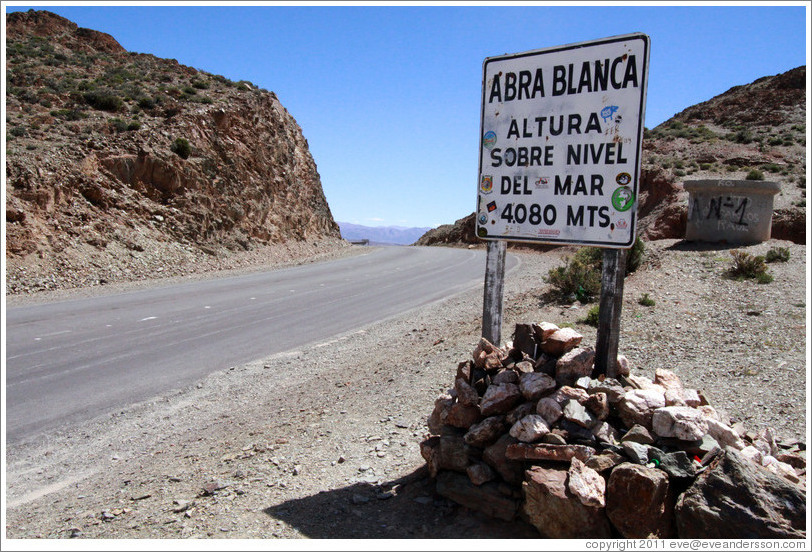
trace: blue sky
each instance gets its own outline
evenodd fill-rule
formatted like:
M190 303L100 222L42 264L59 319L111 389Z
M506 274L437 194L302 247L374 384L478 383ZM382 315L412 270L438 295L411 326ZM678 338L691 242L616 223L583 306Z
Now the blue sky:
M805 3L746 5L687 3L681 6L602 4L555 5L525 2L515 6L450 4L281 6L272 3L235 6L144 3L139 5L42 3L36 4L6 3L6 10L48 9L85 27L109 33L128 50L177 59L180 63L236 80L247 80L274 92L300 125L310 145L334 219L368 225L433 226L450 223L475 211L477 189L482 66L484 58L635 32L647 33L652 40L645 126L652 128L685 108L760 77L783 72L807 63L806 30L809 13Z

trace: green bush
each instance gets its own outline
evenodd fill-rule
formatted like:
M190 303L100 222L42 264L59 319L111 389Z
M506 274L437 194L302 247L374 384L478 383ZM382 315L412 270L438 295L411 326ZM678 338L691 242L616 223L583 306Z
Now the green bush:
M751 169L747 174L745 178L747 179L745 180L764 180L764 175L760 170L756 169Z
M765 263L782 262L788 262L790 258L790 252L789 248L783 247L774 247L769 250L765 256Z
M576 251L572 258L566 258L564 265L550 270L545 281L553 286L553 295L562 300L569 301L577 300L583 303L589 302L600 294L604 249L595 247L582 247ZM643 264L645 257L645 243L639 236L627 253L625 275L636 271Z
M598 327L599 323L599 305L595 305L590 308L586 316L581 322L594 327Z
M191 146L188 140L184 138L176 138L171 147L171 150L182 158L186 159L190 156L191 152Z
M85 93L83 97L87 104L96 109L113 112L120 110L123 105L123 100L119 97L109 92L101 91L91 91Z
M578 300L583 303L588 302L600 294L601 274L600 267L584 259L585 255L576 255L571 258L565 258L564 265L551 269L545 279L553 288L553 295L564 301L571 301Z
M730 277L737 280L748 279L754 279L763 284L771 282L774 278L767 271L767 267L764 256L755 256L740 250L734 250L730 252L733 259L733 266L728 269L727 274Z
M638 300L638 304L648 307L652 307L656 304L654 300L650 298L648 293L643 293L642 298L641 296Z

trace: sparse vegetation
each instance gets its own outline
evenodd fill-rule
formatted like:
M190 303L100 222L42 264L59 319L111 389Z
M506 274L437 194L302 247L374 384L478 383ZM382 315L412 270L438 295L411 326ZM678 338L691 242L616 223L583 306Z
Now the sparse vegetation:
M572 258L565 258L565 265L551 269L545 279L553 288L553 295L564 301L578 301L586 303L592 300L600 294L600 290L604 249L595 247L583 247L577 251ZM635 271L642 265L645 258L645 243L638 237L626 257L626 275Z
M655 300L654 300L650 297L648 293L643 293L643 294L638 300L638 304L643 305L641 306L651 307L655 306Z
M761 284L769 283L773 281L773 276L768 273L764 256L755 256L741 250L734 250L730 252L733 259L733 266L727 270L726 274L735 280L754 279Z
M763 172L757 169L751 169L747 174L745 178L747 179L745 180L764 180L764 176Z
M599 305L595 305L590 308L585 317L581 322L594 327L598 327L599 323Z
M182 158L186 159L190 156L191 152L191 146L188 140L184 138L176 138L173 143L171 147L171 151L175 153Z
M789 248L783 247L772 247L765 255L765 263L782 262L788 262L790 258L790 252Z

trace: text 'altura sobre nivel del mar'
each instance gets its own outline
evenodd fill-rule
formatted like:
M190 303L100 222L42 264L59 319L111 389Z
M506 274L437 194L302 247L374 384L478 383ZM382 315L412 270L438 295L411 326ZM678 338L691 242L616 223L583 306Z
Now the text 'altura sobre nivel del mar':
M602 92L612 89L617 90L639 86L635 55L625 54L612 59L585 61L580 64L555 65L546 76L551 85L550 89L545 88L545 68L539 67L534 71L528 70L500 73L494 76L489 92L488 103L535 99L536 97L573 95L588 92Z

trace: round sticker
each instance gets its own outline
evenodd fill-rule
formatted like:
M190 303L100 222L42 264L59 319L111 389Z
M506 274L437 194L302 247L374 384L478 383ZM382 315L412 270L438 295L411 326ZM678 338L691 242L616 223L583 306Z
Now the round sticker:
M631 183L631 176L630 174L626 172L621 172L623 173L619 173L616 177L616 181L618 185L625 186Z
M629 210L632 206L634 202L634 194L630 189L623 187L616 189L613 193L611 198L612 204L617 211L622 212Z
M497 139L496 135L494 131L487 131L483 137L483 144L487 149L491 149L495 146Z

